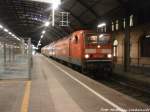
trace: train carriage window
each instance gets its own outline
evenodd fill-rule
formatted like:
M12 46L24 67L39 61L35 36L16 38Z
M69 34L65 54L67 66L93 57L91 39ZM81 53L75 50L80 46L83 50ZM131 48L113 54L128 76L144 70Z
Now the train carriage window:
M143 57L150 57L150 51L149 53L150 45L150 35L146 35L142 36L142 37L140 41L140 45L141 49L140 47L141 51L140 52L142 58Z

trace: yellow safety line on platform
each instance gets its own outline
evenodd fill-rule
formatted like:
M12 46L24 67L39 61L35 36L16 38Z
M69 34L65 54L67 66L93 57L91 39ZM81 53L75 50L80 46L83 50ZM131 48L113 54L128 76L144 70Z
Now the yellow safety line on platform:
M8 80L6 81L0 81L0 84L13 83L19 83L19 81L14 81Z
M23 99L21 107L21 112L28 112L29 106L30 90L31 86L31 81L26 81L25 86L25 90Z

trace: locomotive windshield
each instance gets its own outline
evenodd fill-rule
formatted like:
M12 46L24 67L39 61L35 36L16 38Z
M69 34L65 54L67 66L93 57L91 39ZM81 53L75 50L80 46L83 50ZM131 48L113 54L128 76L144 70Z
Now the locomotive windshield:
M87 35L85 41L86 39L86 44L96 45L99 44L103 45L107 44L111 42L110 40L110 36L109 35L105 35L101 34L102 35L91 34L89 34Z
M86 43L89 44L97 44L98 41L96 40L98 39L97 36L98 35L88 35L86 39L87 40Z
M108 44L112 41L110 41L110 36L109 35L105 35L101 34L100 36L99 34L98 43L103 45Z

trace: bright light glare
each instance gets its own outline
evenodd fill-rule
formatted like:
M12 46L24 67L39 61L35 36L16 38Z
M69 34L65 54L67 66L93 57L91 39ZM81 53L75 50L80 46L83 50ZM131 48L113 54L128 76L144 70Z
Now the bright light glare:
M55 24L55 11L61 3L61 1L59 0L51 0L53 1L52 4L52 26L56 25Z
M107 55L108 58L112 58L112 55L110 54Z
M9 32L7 33L11 35L13 33Z
M46 23L45 21L45 26L48 27L50 23L48 20Z
M100 48L102 46L98 45L97 48Z
M18 37L14 35L13 37L18 40L20 40L20 38L18 38Z
M46 33L45 29L43 32L42 30L42 34L45 34Z
M20 38L15 38L18 40L20 40Z
M102 34L98 36L100 37L98 38L101 38L105 35Z
M0 26L1 30L3 27L1 24Z
M89 54L85 54L85 58L87 59L91 56Z
M61 0L32 0L30 1L41 2L47 3L58 4L58 6L61 2Z
M51 3L54 1L52 0L30 0L33 1L38 2Z
M4 29L5 32L8 32L8 29Z
M99 28L106 26L106 23L102 23L97 26Z
M54 10L58 8L58 7L61 3L61 0L52 0L52 7Z
M54 3L53 5L52 3L52 7L54 10L58 8L59 4Z
M13 37L16 37L14 36L16 35L12 34Z
M43 35L41 35L41 38L43 38Z

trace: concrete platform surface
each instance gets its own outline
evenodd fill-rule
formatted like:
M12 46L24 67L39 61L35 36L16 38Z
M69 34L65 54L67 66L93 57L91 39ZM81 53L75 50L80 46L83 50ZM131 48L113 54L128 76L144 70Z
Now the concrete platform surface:
M143 110L140 112L149 112L150 110L149 106L143 103L121 93L108 87L89 78L55 61L45 57L39 54L38 54L33 57L33 64L32 77L31 81L10 81L12 80L4 81L0 81L0 112L125 112L132 111L136 112L136 110Z
M30 104L29 112L90 112L117 111L124 112L131 109L149 109L148 105L145 104L121 93L116 91L85 76L55 61L45 57L41 55L36 55L34 58L34 66L32 78L32 82Z
M5 81L0 81L0 112L20 112L21 108L22 100L22 98L24 94L25 81L12 81L9 80Z

